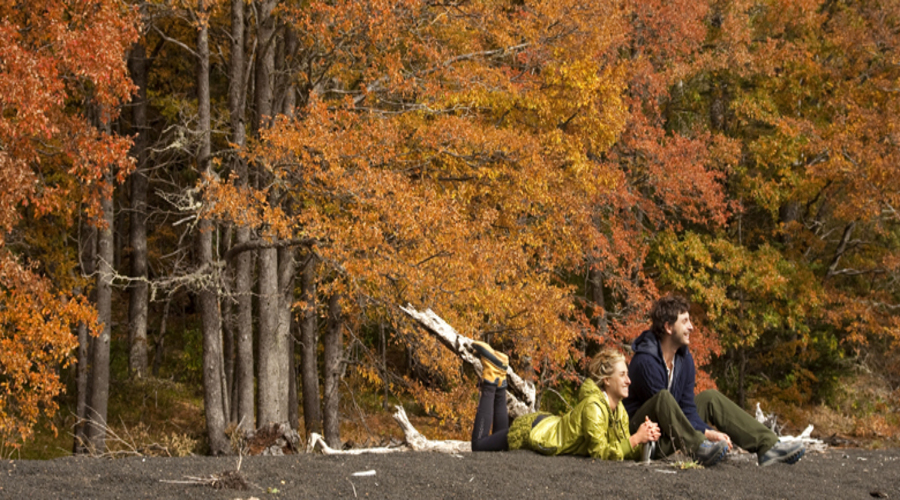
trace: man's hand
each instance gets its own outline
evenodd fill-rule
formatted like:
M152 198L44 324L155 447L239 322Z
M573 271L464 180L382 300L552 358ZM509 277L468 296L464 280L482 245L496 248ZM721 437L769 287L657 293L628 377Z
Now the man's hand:
M724 441L727 443L729 451L733 448L730 438L727 434L715 430L709 429L705 431L705 437L710 441L715 442L720 441Z

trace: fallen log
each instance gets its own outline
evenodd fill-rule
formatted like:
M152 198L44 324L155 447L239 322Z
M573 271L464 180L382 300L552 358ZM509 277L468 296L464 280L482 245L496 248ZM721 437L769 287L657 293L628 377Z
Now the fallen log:
M397 404L393 417L400 426L404 433L405 440L403 445L395 447L384 447L344 450L339 450L329 447L323 437L316 433L311 433L307 448L307 452L318 450L327 455L346 455L379 454L410 451L429 451L454 454L454 453L471 452L471 443L467 441L448 440L444 441L437 441L429 440L416 430L409 420L403 408Z
M416 321L424 329L465 362L473 366L477 373L482 372L482 365L479 357L473 348L474 340L458 333L456 330L431 310L418 311L411 304L404 307L400 305L400 309ZM530 382L522 379L510 366L507 371L507 379L509 386L507 394L507 405L510 417L515 418L535 412L536 393L534 385Z
M393 417L403 431L405 440L402 446L343 450L335 449L329 446L321 435L312 432L307 445L307 453L317 451L327 455L346 455L381 454L410 451L430 451L450 454L471 452L471 443L467 441L448 440L444 441L434 441L426 438L413 427L402 407L397 405ZM426 331L435 337L446 347L480 373L483 368L479 357L473 348L474 340L462 335L431 310L419 311L409 305L399 308L416 321ZM536 391L532 383L523 379L509 366L507 373L507 379L509 386L507 393L507 405L510 417L514 418L535 412Z
M814 426L810 424L806 427L802 433L797 436L786 435L782 435L781 431L783 427L777 424L777 418L774 413L770 413L766 414L761 408L760 403L756 404L755 418L761 423L772 430L778 436L780 441L791 442L799 442L803 443L808 451L824 452L828 448L828 444L821 440L811 437Z

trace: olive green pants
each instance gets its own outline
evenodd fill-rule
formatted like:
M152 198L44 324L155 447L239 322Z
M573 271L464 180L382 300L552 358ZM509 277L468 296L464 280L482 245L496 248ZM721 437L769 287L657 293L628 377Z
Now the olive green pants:
M696 396L695 401L699 416L703 421L729 436L734 444L750 452L765 452L777 443L778 438L774 433L726 397L716 390L707 390ZM646 417L659 424L662 436L659 441L655 457L667 456L679 449L690 455L695 451L705 439L704 434L693 427L669 391L662 390L645 402L630 419L631 432L634 433Z

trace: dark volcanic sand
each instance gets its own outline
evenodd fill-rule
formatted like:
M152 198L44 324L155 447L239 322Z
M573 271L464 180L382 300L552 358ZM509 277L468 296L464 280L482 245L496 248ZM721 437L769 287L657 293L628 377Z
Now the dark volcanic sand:
M216 490L206 486L166 483L161 480L183 480L186 476L207 477L233 470L238 459L209 457L101 459L68 458L45 461L1 461L0 497L33 500L48 498L195 499L354 498L439 498L462 499L532 498L537 499L602 497L613 498L838 498L843 499L900 498L900 449L873 451L853 449L833 449L825 453L810 453L795 466L779 465L759 469L753 455L732 455L722 464L706 469L680 470L662 461L646 466L628 462L606 462L576 457L546 457L525 451L455 455L428 453L403 453L341 457L303 454L280 457L245 457L240 470L250 486L248 490ZM353 472L376 470L375 476L353 477Z

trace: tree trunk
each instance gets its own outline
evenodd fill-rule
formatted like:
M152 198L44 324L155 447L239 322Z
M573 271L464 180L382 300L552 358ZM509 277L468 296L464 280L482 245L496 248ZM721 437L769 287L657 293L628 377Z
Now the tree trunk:
M593 266L592 265L588 272L589 300L601 311L600 315L593 318L592 322L600 335L605 337L608 333L608 319L606 309L605 295L603 289L603 272Z
M382 406L384 410L388 410L390 405L389 400L390 394L389 390L388 375L386 356L387 346L384 322L383 320L379 322L380 345L381 349L381 367L383 387L384 392Z
M154 377L158 377L165 351L165 338L167 330L167 320L171 302L171 298L165 301L160 321L159 332L155 346L155 353L152 368L152 373Z
M281 369L286 358L286 344L281 341L278 330L279 316L278 261L278 251L274 248L259 250L259 324L258 387L258 426L287 423L287 385L286 374ZM271 122L273 113L272 100L274 69L274 53L275 19L271 12L277 2L267 0L259 4L258 46L259 50L256 67L256 92L255 97L258 129L267 127ZM274 193L270 193L270 202L274 207L277 203ZM264 170L260 168L260 175L264 175Z
M295 361L296 357L295 353L297 340L299 338L298 325L296 321L291 321L291 335L289 339L289 361L288 359L290 373L289 378L288 409L288 422L291 428L299 431L299 404L297 363Z
M296 429L298 424L290 422L291 406L290 388L295 377L293 358L293 341L291 333L292 317L292 308L294 300L294 276L296 271L295 250L292 246L278 248L278 290L279 294L278 315L278 322L276 330L279 347L274 354L281 353L280 362L277 368L279 379L278 387L280 391L278 395L279 403L283 408L279 410L279 417L284 416L278 423L285 422L290 423L292 429ZM296 414L296 408L292 411Z
M272 12L278 0L263 0L257 2L256 9L258 16L258 51L256 60L255 87L256 129L268 126L273 116L273 84L275 64L275 48L276 20Z
M304 305L300 313L301 381L304 421L307 438L313 433L322 433L317 357L318 332L316 298L316 274L317 256L310 250L302 271L301 294L301 301Z
M342 339L343 321L339 293L334 293L329 300L329 324L327 333L324 340L324 370L325 374L324 387L324 433L326 442L332 447L341 448L339 411L340 395L339 387L342 369Z
M259 250L259 325L258 386L258 426L283 423L287 420L286 411L281 420L280 406L284 405L286 410L286 399L279 400L280 388L286 381L279 379L279 368L285 355L286 346L279 342L277 327L279 313L277 249Z
M208 436L211 456L229 453L229 441L225 434L225 417L228 413L224 391L221 327L221 318L219 309L217 283L217 279L205 279L199 292L200 310L203 334L203 371L204 403ZM197 77L199 128L201 140L197 161L199 170L207 175L210 171L209 160L211 152L208 25L202 22L198 31L197 50L199 58ZM214 275L213 258L213 224L201 215L198 225L197 248L198 267ZM198 9L203 12L205 2L200 0Z
M148 367L147 336L148 310L149 304L148 265L147 230L146 228L148 179L146 173L147 165L148 132L147 113L147 69L146 50L142 40L135 45L130 58L132 78L138 89L133 104L133 130L136 134L133 150L137 161L135 170L130 177L131 187L130 244L132 250L131 261L131 277L137 280L131 283L129 299L129 370L135 377L145 377Z
M232 403L233 398L235 359L235 320L233 312L233 304L231 300L220 300L219 304L222 328L223 353L224 406L226 410L225 419L231 423L234 412ZM227 224L224 236L219 238L218 245L214 248L218 256L227 252L233 244L234 224ZM230 296L231 286L223 283L222 287L225 294ZM222 274L222 281L230 279L227 274Z
M91 347L92 339L89 334L88 325L81 323L77 326L78 338L76 380L76 416L77 420L74 430L74 436L73 453L78 454L88 453L87 442L89 430L86 423L90 416L88 409L90 398L90 379ZM88 225L85 229L85 239L80 246L81 250L80 259L82 263L82 276L92 276L95 271L96 247L96 228Z
M91 384L89 409L88 414L92 423L89 428L89 436L92 447L98 452L105 452L105 444L108 402L109 396L109 384L112 296L112 280L114 273L112 266L114 249L113 244L114 218L112 192L109 197L104 198L101 202L102 215L106 227L99 229L98 246L97 308L98 312L98 322L103 326L100 335L93 343L93 361L91 369ZM110 169L105 175L107 184L113 186L113 176Z
M286 24L282 24L283 36L283 43L279 45L278 55L276 58L278 79L277 88L276 108L281 113L289 117L293 117L296 104L296 89L294 85L293 69L291 65L292 58L298 49L299 42L295 32Z
M252 430L256 428L256 422L254 404L254 365L252 309L252 253L243 251L236 259L235 268L235 292L237 305L236 338L236 362L234 412L236 420L244 430ZM245 33L244 24L245 0L232 0L231 51L230 83L228 104L231 118L232 142L240 152L246 143L245 118L246 75L247 69L244 54ZM233 156L233 168L237 176L236 181L239 187L247 187L249 180L247 164L239 153ZM250 229L239 225L236 229L236 245L250 241Z
M223 349L223 372L225 392L226 398L228 402L224 405L228 410L225 418L230 419L234 412L232 402L232 397L234 385L235 359L235 348L234 317L231 304L220 302L220 307L222 319Z

